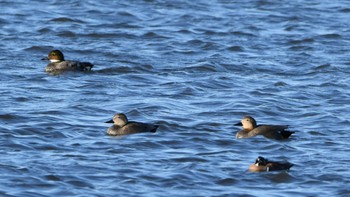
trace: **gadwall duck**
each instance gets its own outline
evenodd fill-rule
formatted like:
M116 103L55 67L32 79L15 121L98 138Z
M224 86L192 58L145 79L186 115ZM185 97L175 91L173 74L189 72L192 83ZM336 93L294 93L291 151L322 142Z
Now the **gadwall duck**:
M113 123L113 125L107 130L107 134L115 136L129 134L145 132L156 132L159 126L151 124L145 123L128 121L128 120L125 114L121 113L118 114L114 115L112 120L107 121L106 123Z
M286 139L292 134L296 132L289 131L285 130L289 127L286 125L257 125L257 124L254 118L250 116L246 116L238 123L234 125L237 126L242 126L243 130L239 131L236 135L236 138L248 138L253 137L257 135L262 135L267 138L279 140L284 139Z

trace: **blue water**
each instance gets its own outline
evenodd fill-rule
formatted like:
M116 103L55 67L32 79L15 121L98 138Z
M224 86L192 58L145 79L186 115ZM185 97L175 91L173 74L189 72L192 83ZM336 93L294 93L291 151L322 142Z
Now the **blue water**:
M223 0L187 1L140 0L124 1L78 1L74 0L44 1L0 1L0 81L1 165L0 196L350 196L349 149L348 140L350 87L349 83L350 49L350 2L346 0L321 1L249 0L240 2ZM288 124L295 133L290 140L281 142L260 137L236 140L233 135L242 128L232 126L245 115L251 115L261 124ZM67 72L57 76L43 72L47 62L39 60L52 49L61 49L67 59L88 61L96 65L91 73ZM109 124L104 123L116 113L126 113L130 120L160 124L158 132L116 137L105 135ZM260 155L275 160L288 161L294 164L289 172L250 173L247 168Z

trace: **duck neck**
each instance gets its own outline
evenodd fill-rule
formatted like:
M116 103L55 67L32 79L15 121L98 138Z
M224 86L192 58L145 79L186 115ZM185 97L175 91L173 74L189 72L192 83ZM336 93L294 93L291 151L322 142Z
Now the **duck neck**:
M50 62L53 63L61 62L61 60L51 59L50 58Z

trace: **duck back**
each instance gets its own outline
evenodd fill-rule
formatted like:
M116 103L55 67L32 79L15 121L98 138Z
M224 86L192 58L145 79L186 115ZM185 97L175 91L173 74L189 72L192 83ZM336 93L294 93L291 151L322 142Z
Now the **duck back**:
M279 140L283 139L287 139L290 135L294 133L294 132L289 131L285 130L289 128L288 127L287 125L260 125L255 129L259 131L257 133L261 134L262 135L267 138Z
M293 166L293 164L288 162L287 163L271 162L266 165L269 168L267 168L268 170L266 171L273 171L288 170Z
M88 62L70 61L69 60L67 61L55 62L49 63L45 69L46 72L63 71L72 71L76 70L81 71L90 71L92 68L93 66L94 65Z
M122 127L121 127L117 125L113 125L108 129L107 133L110 135L123 135L136 133L149 132L156 132L159 126L157 125L150 124L137 122L128 122L127 124Z

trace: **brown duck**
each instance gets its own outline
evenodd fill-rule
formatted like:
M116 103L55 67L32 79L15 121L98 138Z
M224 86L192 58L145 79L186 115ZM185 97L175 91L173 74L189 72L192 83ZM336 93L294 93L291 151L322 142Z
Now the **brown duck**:
M279 140L286 139L292 134L296 132L289 131L285 130L289 127L286 125L257 125L257 124L254 118L250 116L246 116L238 123L234 125L237 126L242 126L243 128L244 129L238 132L237 131L236 138L248 138L253 137L257 135L262 135L267 138Z
M106 123L113 123L113 125L107 130L107 134L115 136L122 135L137 133L146 132L156 132L159 126L151 124L145 123L128 121L128 120L125 114L121 113L114 115L112 120L107 121Z

